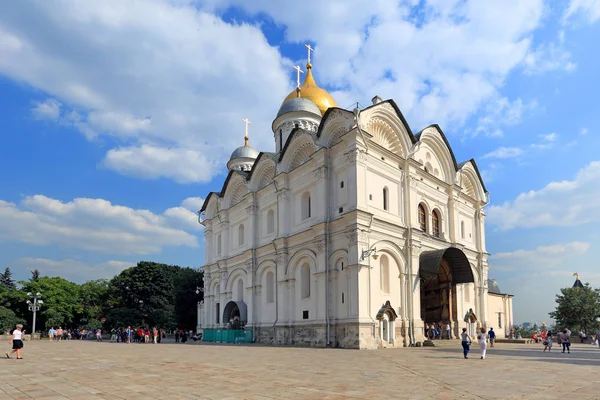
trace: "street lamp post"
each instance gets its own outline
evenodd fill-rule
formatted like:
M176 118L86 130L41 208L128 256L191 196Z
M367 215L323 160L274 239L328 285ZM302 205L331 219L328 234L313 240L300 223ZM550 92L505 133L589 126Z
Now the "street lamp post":
M43 303L43 300L41 300L41 296L42 297L40 292L35 293L35 295L30 292L26 294L32 299L33 299L33 303L31 300L27 300L28 307L29 311L33 312L32 335L35 334L36 320L36 314L40 307Z

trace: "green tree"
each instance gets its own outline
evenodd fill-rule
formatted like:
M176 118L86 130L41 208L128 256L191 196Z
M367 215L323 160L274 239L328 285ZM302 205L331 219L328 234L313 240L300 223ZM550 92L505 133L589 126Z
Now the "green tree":
M556 310L549 313L550 317L555 318L558 329L568 328L573 331L583 329L587 332L595 327L597 323L596 318L600 317L600 289L592 289L587 282L583 288L574 287L561 289L561 293L556 296Z
M31 280L33 281L37 281L40 277L40 273L38 269L33 269L35 270L31 271Z
M12 273L9 267L6 267L4 273L0 274L0 282L4 288L9 290L14 289L16 289L16 285L13 279L12 278Z
M106 306L109 295L109 281L105 279L99 279L86 282L80 286L80 291L81 301L83 308L83 318L88 319L98 319L104 316Z
M0 306L0 335L15 328L16 324L23 323L23 320L16 316L13 311L4 307Z
M186 329L195 329L197 325L197 302L203 300L203 273L198 270L190 268L181 268L176 272L174 285L175 291L175 318L177 326ZM197 289L199 293L196 293Z
M151 262L142 261L135 266L125 270L111 280L110 285L111 307L126 308L137 311L141 314L144 324L152 326L168 327L174 323L174 280L175 272L179 267Z
M84 308L81 301L80 290L79 285L59 277L41 277L36 281L19 282L23 285L22 291L34 293L41 292L44 303L40 310L37 328L41 330L49 328L48 324L67 326L77 324L82 317Z

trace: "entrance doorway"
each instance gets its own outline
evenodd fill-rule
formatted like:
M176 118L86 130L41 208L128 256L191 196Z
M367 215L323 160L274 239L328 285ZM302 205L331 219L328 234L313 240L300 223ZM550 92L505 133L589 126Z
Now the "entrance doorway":
M448 332L458 335L457 324L457 303L456 284L475 282L469 261L464 253L460 249L453 247L444 249L423 252L420 256L419 271L421 283L420 293L421 301L421 317L424 323L430 326L434 324L439 333L440 337L448 338ZM432 329L426 333L431 339ZM446 328L449 323L451 327L450 332Z
M377 314L376 318L379 322L380 339L385 346L389 345L394 346L396 337L395 332L396 328L395 323L397 315L390 302L388 300L380 309Z
M231 301L226 304L223 313L223 323L227 325L228 328L233 329L241 329L246 325L247 321L247 308L246 304L242 301Z

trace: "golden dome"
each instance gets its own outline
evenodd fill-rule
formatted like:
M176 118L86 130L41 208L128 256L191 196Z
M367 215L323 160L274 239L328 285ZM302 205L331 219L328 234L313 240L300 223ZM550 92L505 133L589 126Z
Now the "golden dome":
M317 85L312 74L312 66L309 62L306 66L307 68L307 73L304 81L300 88L299 92L298 94L298 89L294 89L284 100L284 102L295 97L301 97L313 101L319 109L322 115L325 113L328 108L337 107L336 103L332 96L328 92Z

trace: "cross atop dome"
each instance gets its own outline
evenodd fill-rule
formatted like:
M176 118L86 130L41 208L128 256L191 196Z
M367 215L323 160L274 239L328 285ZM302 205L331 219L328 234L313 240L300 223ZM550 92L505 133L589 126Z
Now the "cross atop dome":
M248 135L248 131L249 125L252 123L246 118L242 119L242 120L245 124L245 138L244 136L245 142L245 147L249 146L248 145L249 139Z
M297 87L284 99L283 103L294 98L304 98L309 100L315 104L323 116L328 108L337 107L336 103L332 96L325 90L318 86L314 78L312 73L311 56L311 52L314 52L314 48L309 44L305 44L307 51L307 62L306 67L307 69L304 81L300 86L300 73L303 73L298 65L293 68L297 71Z

